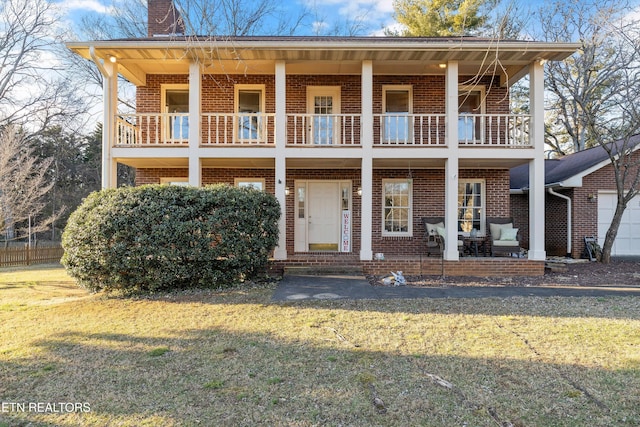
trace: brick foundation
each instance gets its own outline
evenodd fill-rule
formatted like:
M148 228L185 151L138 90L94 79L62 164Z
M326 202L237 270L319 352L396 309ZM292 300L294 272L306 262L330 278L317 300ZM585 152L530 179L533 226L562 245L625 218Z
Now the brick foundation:
M392 271L402 271L404 275L442 275L454 277L458 276L471 277L513 277L536 276L544 275L545 261L533 261L521 258L492 258L488 257L472 258L462 258L458 261L448 261L433 257L414 257L390 258L380 261L361 261L351 254L308 254L294 256L286 261L270 261L270 271L274 274L282 274L286 266L294 266L312 267L321 266L360 266L365 275L385 275Z

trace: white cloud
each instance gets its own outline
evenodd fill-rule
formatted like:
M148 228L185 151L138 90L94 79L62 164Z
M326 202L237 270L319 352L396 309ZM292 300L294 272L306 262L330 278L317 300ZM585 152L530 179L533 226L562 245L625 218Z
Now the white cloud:
M58 3L59 7L63 10L70 11L76 11L81 10L94 12L102 14L106 14L110 13L110 7L104 5L97 0L63 0Z
M348 19L354 21L361 21L366 24L375 31L394 23L392 18L393 10L393 0L350 0L346 2L343 0L323 0L321 3L316 0L301 0L309 8L318 10L321 14L326 13L328 17L333 17L334 20Z

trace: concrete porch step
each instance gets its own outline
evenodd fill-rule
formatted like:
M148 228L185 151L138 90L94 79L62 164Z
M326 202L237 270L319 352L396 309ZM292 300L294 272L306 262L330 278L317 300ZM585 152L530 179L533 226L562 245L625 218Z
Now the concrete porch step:
M306 266L284 266L284 275L297 276L302 276L306 275L315 276L363 276L364 274L362 266L356 265L310 265Z

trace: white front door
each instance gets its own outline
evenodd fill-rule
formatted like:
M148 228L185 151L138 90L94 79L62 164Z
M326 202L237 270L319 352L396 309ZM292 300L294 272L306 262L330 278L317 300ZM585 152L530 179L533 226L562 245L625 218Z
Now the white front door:
M340 115L340 87L318 87L307 87L307 112L309 116L307 123L308 139L312 145L332 145L340 143L340 128L341 124Z
M321 250L338 251L340 238L340 201L340 182L308 182L308 201L309 201L307 218L308 222L308 245L310 251Z

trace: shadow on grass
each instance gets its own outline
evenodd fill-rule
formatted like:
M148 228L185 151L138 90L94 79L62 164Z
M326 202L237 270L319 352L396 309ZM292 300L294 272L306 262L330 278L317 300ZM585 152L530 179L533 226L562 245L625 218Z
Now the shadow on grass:
M509 353L487 359L425 353L403 354L402 346L386 351L367 350L321 327L309 326L314 337L284 340L270 333L237 333L215 328L176 331L165 336L136 336L123 333L59 333L34 344L36 355L7 361L0 369L0 392L3 402L88 402L92 412L79 414L0 413L0 424L19 425L220 425L224 426L261 425L383 425L396 426L415 425L444 426L459 425L492 426L509 422L516 426L639 425L640 417L637 412L640 378L639 370L607 370L568 364L545 363L544 358L532 352L529 360L515 360ZM382 414L372 404L374 396L383 400L386 413ZM454 388L447 388L438 378L451 383ZM428 334L414 339L430 340Z

